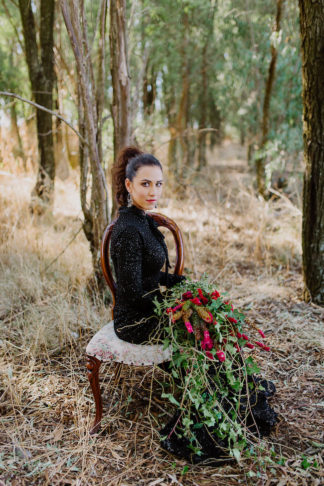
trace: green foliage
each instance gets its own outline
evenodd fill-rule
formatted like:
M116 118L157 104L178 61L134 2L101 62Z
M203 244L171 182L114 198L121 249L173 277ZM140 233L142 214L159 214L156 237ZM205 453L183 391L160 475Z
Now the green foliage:
M22 33L20 22L19 10L10 2L5 2L0 5L0 20L1 24L0 47L0 90L18 93L22 96L30 96L29 85L29 81L26 64L25 64L23 48L24 48ZM22 104L18 103L19 107L19 112L28 114L31 110L24 108ZM0 102L4 108L8 104L8 99L2 99Z
M139 4L128 0L127 5L127 31L131 82L132 116L136 139L142 145L152 148L161 131L161 127L174 128L188 132L190 149L195 157L197 142L197 128L202 126L217 129L208 136L211 147L220 136L223 130L247 143L251 143L257 148L260 142L260 126L266 79L270 60L270 44L275 42L278 52L276 75L271 101L269 142L263 150L265 159L268 184L274 170L284 171L288 163L293 167L302 148L301 61L297 2L285 2L283 13L281 33L275 36L272 32L275 14L275 2L268 0L261 2L254 0L225 0L221 2L196 0L157 1L142 0ZM0 44L0 89L13 91L31 98L26 66L19 10L13 2L4 1L0 6L1 31ZM57 6L55 33L55 41L61 108L75 124L77 118L74 62L60 12ZM104 121L104 149L107 160L112 144L112 125L109 113L112 97L110 75L108 36L106 36L106 75ZM99 38L98 19L99 0L85 2L91 50L96 71L96 52ZM181 105L185 82L188 82L186 120L180 119ZM183 165L183 145L178 149L177 166ZM144 100L145 91L151 94L149 111ZM39 4L35 1L34 8L37 26L39 18Z
M246 359L242 351L249 339L246 334L241 334L247 326L244 315L222 296L208 281L206 274L200 281L186 280L171 289L162 303L156 302L156 312L165 326L168 336L165 342L165 346L171 345L173 350L171 365L171 373L176 378L181 396L181 400L168 391L162 395L181 410L181 420L176 432L190 439L190 448L197 453L201 450L195 431L204 426L227 444L229 454L239 461L242 453L248 443L250 434L245 425L245 419L240 410L241 399L249 400L249 394L259 389L252 375L260 371L258 365L250 354ZM169 326L166 319L170 321Z

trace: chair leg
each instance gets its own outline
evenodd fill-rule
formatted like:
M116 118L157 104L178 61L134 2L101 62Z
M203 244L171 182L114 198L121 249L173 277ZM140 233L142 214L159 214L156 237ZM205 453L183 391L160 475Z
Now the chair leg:
M100 424L102 417L102 400L100 387L99 382L99 369L101 364L100 360L92 356L87 355L87 361L88 377L94 397L96 408L95 420L90 430L90 436L98 432L100 428Z

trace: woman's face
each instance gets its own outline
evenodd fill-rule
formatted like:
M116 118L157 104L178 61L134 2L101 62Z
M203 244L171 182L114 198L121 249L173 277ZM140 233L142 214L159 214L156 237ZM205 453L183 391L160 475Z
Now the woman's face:
M161 169L157 166L143 166L138 169L136 174L132 181L126 178L125 183L127 190L131 194L134 205L143 210L150 210L154 208L162 194L163 176Z

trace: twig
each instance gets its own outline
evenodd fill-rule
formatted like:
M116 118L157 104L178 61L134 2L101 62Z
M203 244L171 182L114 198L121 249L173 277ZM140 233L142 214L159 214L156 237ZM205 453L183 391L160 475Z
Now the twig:
M80 232L83 228L83 223L80 228L78 230L74 235L73 237L61 252L45 267L43 271L41 271L41 274L43 274L51 267L53 263L55 263L58 259L66 250L75 239Z
M32 101L22 97L14 93L4 91L0 91L0 95L2 96L6 96L18 99L19 100L29 104L41 110L51 114L52 115L58 118L69 126L85 145L88 145L88 143L76 129L64 118L59 114L58 113L47 108Z

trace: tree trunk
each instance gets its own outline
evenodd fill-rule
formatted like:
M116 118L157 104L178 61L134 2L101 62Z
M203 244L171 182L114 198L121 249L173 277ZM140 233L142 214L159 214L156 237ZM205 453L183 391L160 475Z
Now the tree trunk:
M23 164L23 168L26 173L27 169L27 159L24 150L22 139L21 137L17 119L16 105L16 101L13 101L10 107L10 111L11 123L13 130L14 133L17 139L18 147L17 156L21 157Z
M109 221L108 192L98 144L101 139L100 133L101 128L98 124L101 119L102 99L97 98L98 92L95 85L93 67L91 60L84 6L84 2L76 0L61 0L60 3L65 23L75 57L78 79L78 107L80 132L88 142L80 147L80 187L81 203L84 216L84 232L90 244L95 279L100 289L104 281L100 264L100 250L102 235ZM92 181L91 189L90 208L87 202L88 178L88 158L90 163L91 177ZM105 16L105 9L101 4L100 8L101 16ZM103 74L98 74L97 80L105 79ZM103 69L102 61L98 69ZM102 36L104 31L101 26L100 30ZM104 22L101 18L100 22Z
M268 71L268 74L266 83L263 107L262 128L262 138L259 150L263 149L268 139L269 129L269 118L270 102L275 76L278 51L275 45L272 41L271 46L271 59ZM258 192L263 196L265 195L265 182L264 159L262 155L256 159L256 171ZM276 17L273 32L279 33L282 14L282 7L285 0L277 0Z
M188 55L189 33L189 21L187 12L183 11L182 17L183 31L183 41L180 49L182 61L182 89L176 123L182 155L181 153L182 166L178 168L178 172L182 177L186 176L191 165L192 160L190 146L189 121L190 75L190 69ZM181 162L179 159L179 165Z
M205 22L208 22L208 27L204 35L205 37L203 42L201 60L201 66L200 70L201 80L199 98L199 121L198 144L198 170L202 170L207 164L206 154L207 136L208 132L203 129L207 128L208 111L210 111L211 99L208 104L208 76L209 61L208 48L213 37L215 12L217 4L216 2L210 1L210 6L207 12L208 17Z
M40 23L39 48L37 44L35 22L34 15L32 9L32 4L30 0L19 0L19 6L22 22L25 45L25 52L32 92L36 102L52 111L53 99L54 71L53 40L54 14L54 0L41 0L40 7ZM52 205L54 193L55 167L52 122L52 115L41 110L36 110L36 123L37 127L39 167L36 184L32 192L31 210L41 213Z
M111 109L114 127L113 143L114 149L114 162L116 163L118 154L121 149L131 143L130 108L130 91L129 82L128 59L126 35L126 0L111 0L110 5L110 30L109 34L111 71L113 92L113 99ZM116 207L115 195L113 192L113 201L112 216L116 213Z
M153 68L150 67L149 63L147 63L144 77L143 82L143 96L142 96L144 116L147 118L154 113L154 105L156 97L156 84L157 76Z
M313 1L309 0L299 0L302 57L303 93L303 110L304 122L303 127L305 170L304 179L303 210L302 238L303 254L303 268L305 288L305 297L320 305L324 306L324 0Z
M207 50L209 39L206 39L204 43L202 52L201 73L201 87L199 109L200 109L199 116L199 122L198 145L198 169L201 170L207 165L206 152L206 138L207 134L204 130L207 124L207 101L208 91L207 68Z

